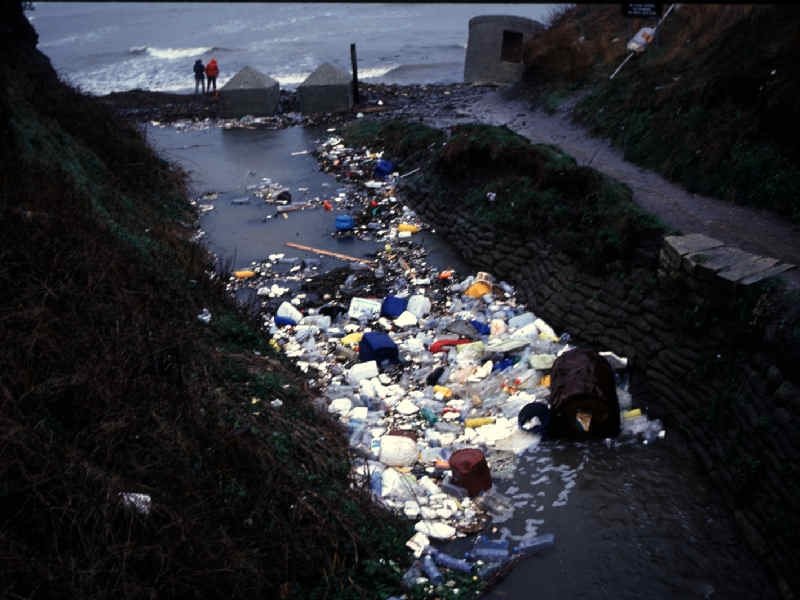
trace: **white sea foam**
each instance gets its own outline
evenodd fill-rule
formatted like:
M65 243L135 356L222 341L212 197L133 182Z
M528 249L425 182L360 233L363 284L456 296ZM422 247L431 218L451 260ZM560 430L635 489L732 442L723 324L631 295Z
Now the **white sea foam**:
M213 47L168 48L153 48L149 47L145 50L148 55L159 59L172 60L196 57L212 51Z

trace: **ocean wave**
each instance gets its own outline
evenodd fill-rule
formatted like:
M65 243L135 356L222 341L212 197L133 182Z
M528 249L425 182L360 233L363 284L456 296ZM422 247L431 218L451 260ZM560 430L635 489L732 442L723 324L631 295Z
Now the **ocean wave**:
M169 60L174 60L187 58L198 57L204 54L216 51L221 49L214 47L201 47L179 48L162 48L143 46L136 46L129 48L129 53L135 55L140 55L145 54L154 58Z
M463 67L463 63L457 62L437 62L439 63L409 64L399 65L388 70L382 74L387 76L402 75L409 75L415 73L419 73L437 71L444 69L450 69L459 67Z
M312 71L298 72L280 73L270 76L278 81L281 86L295 87L303 82L310 75ZM371 79L381 77L400 67L396 65L365 68L359 68L358 74L359 79Z

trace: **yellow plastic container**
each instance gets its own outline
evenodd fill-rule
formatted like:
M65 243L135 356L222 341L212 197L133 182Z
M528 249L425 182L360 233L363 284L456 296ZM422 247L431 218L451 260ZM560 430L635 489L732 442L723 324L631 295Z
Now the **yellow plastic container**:
M341 339L341 343L346 346L350 347L354 347L355 345L359 344L363 336L363 332L355 332L345 336Z
M552 375L548 374L542 377L539 382L539 386L546 387L550 388L551 380L551 376Z
M449 399L454 395L451 389L445 386L436 385L432 388L435 394L441 394L444 399Z
M480 427L486 425L495 423L496 417L476 417L474 418L469 418L465 420L465 427L474 428Z
M396 229L400 232L407 232L416 233L420 231L420 227L417 225L406 223L400 223Z
M486 282L480 281L481 282L476 282L469 286L465 293L468 296L472 298L479 298L491 292L492 286Z
M238 279L248 279L253 277L257 274L251 270L238 270L233 272L233 275Z
M641 409L637 408L635 409L629 410L624 412L623 414L623 418L626 419L632 419L638 417L642 415Z

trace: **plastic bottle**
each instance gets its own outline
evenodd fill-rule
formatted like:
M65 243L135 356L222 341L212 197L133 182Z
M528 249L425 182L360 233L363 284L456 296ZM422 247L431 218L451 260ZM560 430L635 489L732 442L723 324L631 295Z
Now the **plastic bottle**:
M411 589L417 582L417 580L422 574L420 570L420 561L415 561L409 568L402 577L401 582L404 588Z
M522 541L521 543L514 547L513 553L518 555L529 556L537 552L554 546L555 540L555 536L551 533L547 533Z
M437 567L431 555L427 555L423 558L422 565L422 569L432 583L439 584L445 579Z
M438 416L431 409L427 407L423 407L420 412L421 415L426 421L429 425L434 425L438 420Z
M478 567L477 574L480 579L486 579L494 574L498 571L505 565L505 561L500 562L488 562Z
M509 544L508 540L490 540L482 535L477 538L472 550L464 554L471 559L479 559L487 561L498 562L505 560L510 556Z
M471 573L474 565L465 559L459 559L434 548L430 548L430 553L436 563L441 566L466 573Z

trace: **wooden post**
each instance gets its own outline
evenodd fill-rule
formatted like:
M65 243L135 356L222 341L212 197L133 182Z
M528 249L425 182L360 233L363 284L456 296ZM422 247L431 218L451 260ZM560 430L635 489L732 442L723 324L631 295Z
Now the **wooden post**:
M354 105L358 105L360 102L358 84L357 66L356 45L355 43L351 43L350 48L351 59L352 69L352 89L353 99Z

